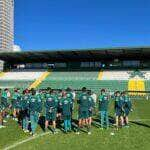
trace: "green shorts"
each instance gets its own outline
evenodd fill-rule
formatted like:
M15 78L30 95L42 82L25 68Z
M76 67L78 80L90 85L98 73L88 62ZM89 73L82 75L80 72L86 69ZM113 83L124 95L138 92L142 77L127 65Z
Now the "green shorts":
M79 119L87 119L89 116L89 111L87 110L79 110Z
M46 119L48 121L56 121L56 112L46 112L45 120Z

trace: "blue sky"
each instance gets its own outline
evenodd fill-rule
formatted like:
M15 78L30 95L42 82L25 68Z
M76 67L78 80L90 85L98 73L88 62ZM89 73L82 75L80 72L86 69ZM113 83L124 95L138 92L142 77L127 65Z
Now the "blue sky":
M134 46L150 46L150 0L15 0L15 43L21 46L22 50L38 50L55 49L94 48L111 47Z

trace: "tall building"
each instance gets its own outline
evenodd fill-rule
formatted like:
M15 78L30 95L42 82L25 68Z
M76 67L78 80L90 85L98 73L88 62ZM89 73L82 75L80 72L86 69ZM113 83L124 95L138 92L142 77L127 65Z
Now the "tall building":
M14 39L14 0L0 0L0 52L3 51L13 51Z

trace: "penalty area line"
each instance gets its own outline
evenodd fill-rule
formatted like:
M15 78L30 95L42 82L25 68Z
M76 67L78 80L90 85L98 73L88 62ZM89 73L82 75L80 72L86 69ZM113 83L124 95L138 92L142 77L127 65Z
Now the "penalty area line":
M25 143L38 138L46 135L50 134L50 132L45 132L47 133L42 133L32 137L30 137L19 142L17 142L7 147L3 148L3 150L9 150L18 146Z

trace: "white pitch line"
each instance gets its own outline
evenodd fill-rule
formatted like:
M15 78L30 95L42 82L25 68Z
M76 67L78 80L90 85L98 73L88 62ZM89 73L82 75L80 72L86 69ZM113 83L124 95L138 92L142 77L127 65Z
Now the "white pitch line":
M18 146L29 141L33 140L46 135L51 133L49 132L45 132L47 133L42 133L38 135L28 138L19 142L17 142L10 146L4 148L3 150L9 150ZM131 121L150 121L150 119L135 119L133 120L128 120Z
M131 121L150 121L150 119L134 119L132 120L128 120Z
M18 146L29 141L33 140L46 135L51 133L49 132L45 132L47 133L42 133L32 137L26 139L19 142L17 142L10 146L4 148L3 150L9 150Z

